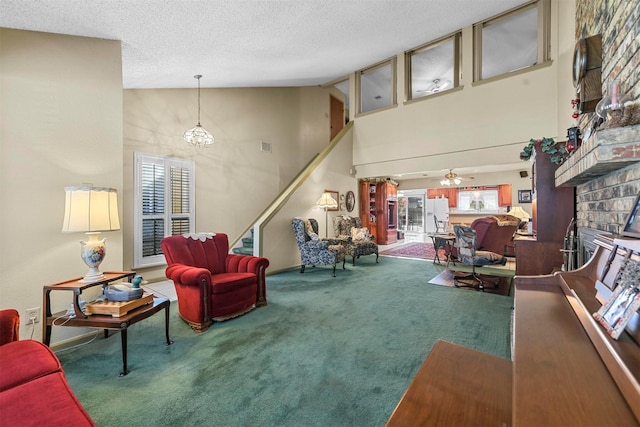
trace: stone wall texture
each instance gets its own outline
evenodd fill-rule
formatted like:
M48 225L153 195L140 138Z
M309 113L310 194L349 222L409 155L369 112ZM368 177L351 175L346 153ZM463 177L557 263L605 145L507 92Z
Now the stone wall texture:
M622 0L576 0L576 39L602 34L602 86L603 96L607 94L608 84L612 79L618 79L622 92L627 93L634 102L640 102L640 1ZM576 187L577 226L607 231L616 234L621 232L627 217L640 191L640 162L594 179ZM594 119L596 113L588 113L579 118L583 136Z

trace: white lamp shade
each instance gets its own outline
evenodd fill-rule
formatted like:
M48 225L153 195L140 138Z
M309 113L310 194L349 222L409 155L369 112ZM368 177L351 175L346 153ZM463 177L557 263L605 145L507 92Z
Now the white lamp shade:
M337 208L338 204L336 200L328 193L323 193L323 194L320 199L316 202L316 206L327 209L332 208Z
M62 232L97 232L119 230L120 226L118 213L117 196L117 191L112 188L90 187L65 187L65 207L64 220L62 228Z
M528 220L531 216L519 206L514 206L509 212L509 214L518 218L521 220Z

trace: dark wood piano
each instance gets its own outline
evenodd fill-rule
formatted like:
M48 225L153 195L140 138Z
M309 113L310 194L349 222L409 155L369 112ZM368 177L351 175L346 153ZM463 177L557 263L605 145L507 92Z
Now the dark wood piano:
M416 426L427 425L450 426L635 426L640 424L640 326L624 332L614 341L591 315L602 306L604 288L596 289L596 281L600 280L608 289L612 289L625 256L640 262L640 239L613 239L608 236L596 236L597 249L590 261L577 270L549 275L515 277L515 303L511 361L441 341L436 344L419 370L388 421L386 426Z

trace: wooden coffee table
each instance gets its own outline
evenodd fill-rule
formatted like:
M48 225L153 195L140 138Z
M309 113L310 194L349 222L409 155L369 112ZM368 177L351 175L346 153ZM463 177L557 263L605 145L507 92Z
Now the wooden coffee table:
M95 286L106 286L110 283L124 279L130 279L135 276L135 272L110 272L105 274L104 280L89 284L79 283L79 278L55 284L44 286L43 291L43 305L45 316L43 320L43 343L49 346L52 326L86 327L102 329L107 339L109 330L119 330L121 334L123 368L120 376L128 375L127 362L127 331L128 327L149 317L164 309L165 313L165 327L166 345L172 345L169 335L169 319L170 301L166 298L153 298L153 302L136 308L118 318L108 315L97 314L87 315L83 313L79 305L79 297L83 290ZM75 314L68 315L66 311L51 314L50 299L51 290L71 290L74 294L74 308Z

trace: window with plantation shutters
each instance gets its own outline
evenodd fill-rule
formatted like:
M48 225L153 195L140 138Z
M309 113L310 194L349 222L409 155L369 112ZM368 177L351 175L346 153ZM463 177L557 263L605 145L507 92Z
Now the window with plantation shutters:
M190 233L194 231L194 175L195 167L192 161L135 153L135 190L134 203L135 207L134 222L134 268L146 267L164 264L165 260L160 245L161 240L166 236Z

